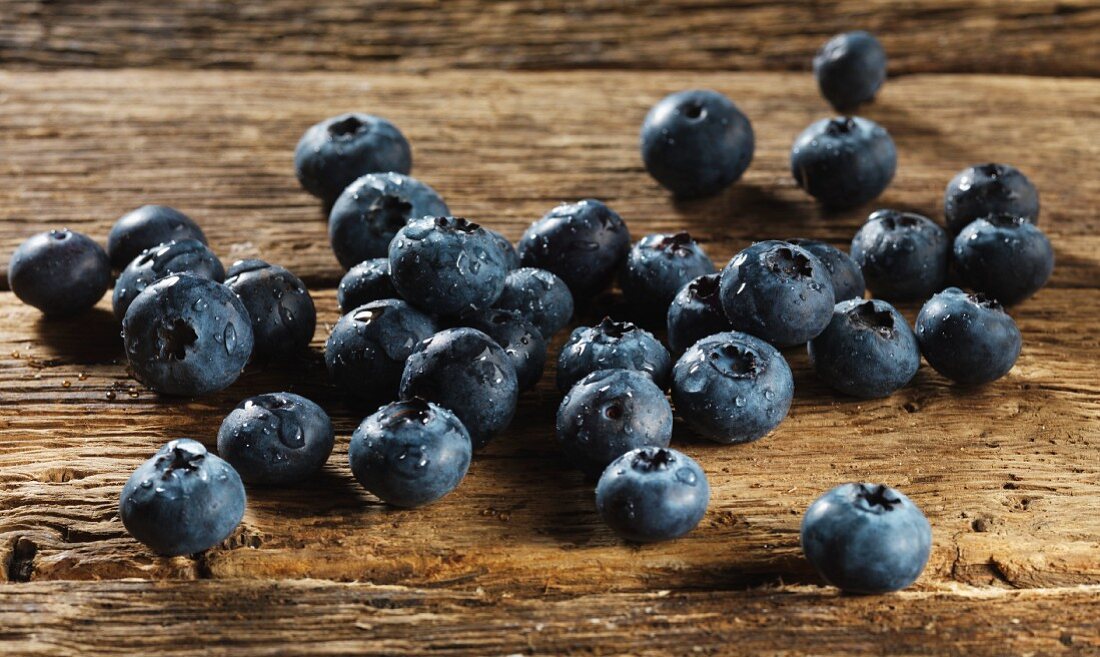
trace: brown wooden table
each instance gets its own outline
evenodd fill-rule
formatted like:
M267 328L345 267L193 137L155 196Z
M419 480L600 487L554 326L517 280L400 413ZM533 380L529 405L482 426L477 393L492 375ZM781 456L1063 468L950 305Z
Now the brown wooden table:
M886 0L657 2L444 1L159 3L0 1L0 262L32 232L65 225L102 239L117 216L147 201L175 205L199 220L224 260L257 255L299 272L314 292L321 318L312 357L284 367L252 368L229 391L190 401L160 399L128 378L108 300L79 322L45 322L8 292L0 292L0 575L0 652L7 654L414 654L1089 655L1100 651L1100 106L1100 4L1078 1ZM681 541L644 547L626 546L603 527L593 509L592 489L556 454L551 421L559 399L551 377L522 399L515 425L480 455L459 490L435 505L415 511L392 511L355 486L347 467L347 437L358 421L328 384L318 354L337 312L333 288L342 273L328 248L324 216L293 178L290 152L306 125L338 111L360 109L393 117L414 143L414 173L442 192L454 210L515 237L559 201L598 196L624 215L634 235L686 227L721 262L754 239L808 235L845 245L872 207L825 215L793 184L786 167L789 145L801 127L829 113L807 69L814 50L833 32L860 27L876 30L891 56L891 80L866 115L888 126L900 149L899 175L877 204L941 216L943 186L958 169L978 161L1006 161L1021 167L1042 190L1042 225L1054 243L1058 262L1051 285L1012 312L1025 334L1022 358L1008 377L980 389L959 389L924 366L911 386L882 401L838 398L813 378L804 352L789 352L798 390L790 416L770 437L748 446L702 444L678 426L674 443L704 464L714 492L702 526ZM311 396L332 411L340 438L322 477L298 489L251 489L245 521L223 546L189 558L157 559L125 533L116 513L119 490L129 473L167 439L189 435L212 445L221 418L241 398L279 388ZM928 569L910 590L885 597L847 597L823 586L800 555L797 527L804 507L825 488L857 479L900 486L922 506L934 526L934 548ZM648 106L667 92L696 85L727 92L753 120L758 142L755 161L743 181L718 198L676 204L645 175L636 150L637 128Z

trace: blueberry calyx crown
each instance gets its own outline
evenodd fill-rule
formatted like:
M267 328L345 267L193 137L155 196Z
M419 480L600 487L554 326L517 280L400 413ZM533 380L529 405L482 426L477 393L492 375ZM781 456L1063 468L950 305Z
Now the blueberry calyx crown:
M825 128L825 133L831 136L838 136L850 133L855 131L857 127L853 117L842 117L832 119L828 122Z
M680 106L679 110L683 116L692 121L698 121L706 118L707 114L706 109L700 101L696 99L691 99Z
M190 325L183 318L177 318L173 321L164 323L159 327L158 334L160 350L160 358L166 360L183 361L186 357L187 348L197 341L198 335Z
M995 163L987 163L973 167L975 171L995 180L1006 173L1006 169L1003 165Z
M657 242L653 244L653 248L663 250L675 255L685 256L689 255L693 252L692 247L696 242L687 231L681 231L671 235L664 235Z
M981 292L966 294L968 300L975 305L983 308L1000 312L1003 312L1003 305L998 301Z
M611 420L617 420L622 418L624 414L623 406L617 401L609 402L604 408L603 413L605 417Z
M58 230L56 229L49 231L49 234L52 239L60 241L67 239L71 234L71 233L67 228Z
M410 422L418 422L423 425L428 424L432 417L432 411L431 407L427 401L419 397L414 397L395 405L395 410L386 414L383 420L383 426L391 427L401 423Z
M785 276L789 278L802 277L813 277L813 267L811 261L804 253L789 246L780 246L767 252L764 257L765 264L771 271Z
M858 303L848 311L848 316L854 324L858 327L875 332L885 338L891 338L897 333L893 314L889 310L877 308L873 302L869 300Z
M642 449L636 452L631 459L630 466L633 469L640 472L651 472L669 469L677 460L675 455L669 450L662 448L654 449Z
M199 469L207 453L205 448L190 441L184 442L175 440L169 443L167 450L158 460L158 465L165 475L178 470L187 471L195 471Z
M889 497L890 490L887 486L880 484L870 487L864 484L859 484L858 498L864 501L872 511L877 513L894 511L893 510L902 504L901 498Z
M352 115L329 124L327 129L329 134L334 137L339 137L346 138L354 135L358 133L367 125L357 117Z
M1026 224L1031 223L1026 217L1022 217L1011 213L995 213L981 218L992 225L1001 228L1018 228Z
M868 218L868 222L880 222L887 230L908 229L918 227L921 222L921 216L916 214L902 212L890 209L883 209L875 212Z
M382 225L395 232L406 225L413 208L411 203L404 198L391 194L383 194L372 201L368 209L368 213L379 219Z
M597 326L598 331L604 335L611 338L616 339L622 338L628 333L637 329L636 325L627 321L617 321L613 320L609 317L604 317Z
M476 232L482 227L479 224L471 222L464 218L458 217L436 217L434 221L437 227L469 234Z
M732 343L724 343L709 353L709 359L716 368L724 374L733 378L754 378L766 368L755 352L745 346Z

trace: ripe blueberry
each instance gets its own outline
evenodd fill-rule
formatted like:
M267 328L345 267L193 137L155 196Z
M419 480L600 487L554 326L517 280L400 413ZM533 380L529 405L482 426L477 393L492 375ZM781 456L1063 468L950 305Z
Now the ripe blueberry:
M917 214L885 209L874 211L853 238L850 251L852 258L860 267L868 288L877 297L890 300L906 300L926 298L942 287L946 278L950 253L950 241L944 229L926 217Z
M192 239L185 240L161 244L147 249L131 261L121 273L116 281L112 299L113 311L116 318L121 321L130 305L141 292L154 282L173 274L187 274L221 283L226 276L222 263L202 242Z
M373 301L390 298L399 298L390 278L388 258L376 258L361 262L348 270L341 280L337 290L337 300L342 312L346 314L355 308Z
M111 229L107 241L107 252L114 269L121 270L145 250L169 242L193 239L207 245L207 240L201 228L189 217L181 212L170 207L155 205L144 205L130 212L118 219Z
M969 167L959 172L947 185L944 199L946 223L951 234L957 234L971 222L977 219L997 214L1006 214L1027 219L1034 223L1038 222L1040 207L1038 191L1026 176L1016 168L1005 164L988 163Z
M549 340L552 336L567 325L572 318L574 310L574 301L568 286L557 276L546 270L528 267L523 267L510 272L506 277L503 290L494 307L520 313L523 317L536 326L545 339Z
M720 287L720 274L708 274L696 278L681 288L670 305L667 314L667 328L668 342L672 352L678 356L700 339L717 333L733 330L721 304Z
M1042 231L1026 219L1009 215L993 215L970 222L954 240L954 261L960 278L967 286L984 293L1006 305L1013 305L1031 296L1045 285L1051 276L1054 265L1054 254L1049 240Z
M334 431L329 417L320 406L310 400L295 394L283 392L263 394L242 401L222 422L217 439L218 453L234 467L243 480L251 484L296 484L317 473L328 459L334 444Z
M633 315L640 321L651 324L666 320L669 306L679 290L689 282L699 276L714 273L716 269L713 263L694 239L686 231L673 234L654 234L645 236L631 249L619 277L620 286Z
M304 351L309 345L315 332L316 314L314 303L303 282L288 270L280 266L253 259L236 262L230 267L225 285L238 295L246 308L251 319L255 343L253 356L267 358L290 355Z
M517 312L500 309L487 309L462 318L459 322L462 326L473 328L483 332L495 341L504 351L512 363L516 371L519 390L523 391L534 387L542 377L547 356L547 347L546 342L537 328Z
M577 327L560 350L557 366L557 386L562 393L567 392L578 381L591 372L606 369L629 369L641 371L649 376L659 388L666 389L672 363L670 354L655 336L630 322L618 322L606 317L595 327Z
M1003 309L1000 304L980 294L970 295L953 286L934 296L925 303L918 316L916 336L925 359L937 372L957 382L967 384L983 384L1001 378L1014 366L1021 349L1021 334L1014 321Z
M819 120L804 130L795 141L791 153L791 172L798 185L828 208L841 209L859 206L879 196L890 183L895 173L897 161L896 146L887 131L875 122L861 117L840 117Z
M412 165L411 150L407 141L397 127L384 118L360 113L346 113L326 119L310 127L302 136L295 150L294 162L296 174L301 185L311 194L319 198L327 205L333 203L348 185L365 174L387 172L409 174Z
M786 241L802 248L818 258L825 267L833 286L835 301L839 302L852 298L863 298L865 291L865 281L859 265L846 253L826 243L809 239L787 239Z
M673 449L661 447L642 447L623 454L609 465L600 478L596 490L596 503L599 513L612 530L625 540L642 543L675 539L688 533L697 526L705 514L710 494L709 485L702 469L693 459Z
M25 240L14 252L9 263L8 283L12 291L21 301L38 309L51 318L69 317L89 310L100 300L110 284L110 265L107 255L99 245L87 236L65 229L40 233Z
M885 52L878 40L866 31L852 31L834 36L818 51L813 61L813 70L823 97L839 112L850 110L861 104L871 102L886 78L887 61Z

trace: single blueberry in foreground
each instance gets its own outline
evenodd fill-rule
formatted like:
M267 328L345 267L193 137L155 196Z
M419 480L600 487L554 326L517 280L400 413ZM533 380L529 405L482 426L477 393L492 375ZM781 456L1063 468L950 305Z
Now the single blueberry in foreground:
M825 267L833 286L835 302L838 302L853 298L863 298L866 289L864 277L858 264L846 253L826 243L809 239L787 239L786 241L802 248L818 258Z
M381 117L360 113L346 113L325 119L306 130L297 145L294 157L295 172L303 188L327 204L332 203L348 185L365 174L384 172L409 173L412 165L411 150L406 138L392 123Z
M680 289L698 276L715 273L716 269L713 263L694 239L686 231L674 234L652 234L641 239L631 250L619 275L620 286L633 315L640 321L652 324L666 321L669 306Z
M116 221L109 233L107 241L107 251L113 269L121 270L145 250L169 242L193 239L207 245L207 240L202 230L191 218L179 211L170 207L158 205L144 205L124 215Z
M370 302L390 298L399 298L390 278L388 258L376 258L361 262L353 267L342 277L337 290L337 300L342 312L346 314L355 308Z
M365 489L391 505L409 508L424 505L443 497L457 487L467 472L472 456L472 444L466 428L453 413L442 406L416 398L387 404L365 419L353 433L349 447L349 459L354 477Z
M546 340L551 339L553 335L566 326L572 318L574 310L574 301L568 286L557 276L546 270L529 267L523 267L510 272L506 277L503 290L494 307L517 312L530 322L535 325Z
M297 484L316 474L326 462L334 446L334 433L330 418L320 406L308 399L292 393L282 392L263 394L242 401L222 422L217 439L218 454L234 467L243 480L251 484Z
M977 219L998 214L1005 214L1024 218L1034 223L1038 222L1040 207L1038 191L1026 176L1016 168L1006 164L988 163L969 167L959 172L947 185L944 198L945 214L948 230L953 234L957 234L971 222Z
M87 236L65 229L40 233L25 240L13 253L8 267L8 284L13 293L23 302L37 308L50 318L70 317L89 310L100 300L110 284L110 265L107 255L99 245Z
M806 511L801 526L801 544L807 559L828 583L850 593L877 594L901 590L914 582L923 570L929 557L931 544L931 528L923 513L908 497L896 490L883 485L849 483L836 487L815 500Z
M462 318L459 324L482 331L502 347L515 368L519 390L523 391L534 387L542 377L547 356L547 347L546 342L537 328L518 313L501 309L487 309Z
M602 474L596 488L596 506L603 519L613 531L625 540L642 543L676 539L688 533L697 526L705 514L709 502L710 490L705 473L693 459L673 449L661 447L643 447L624 454L611 463Z
M822 95L838 111L846 111L873 100L886 78L887 66L886 53L877 39L867 31L853 31L836 35L824 44L813 59L813 70Z
M1021 334L1015 322L1003 309L1000 304L980 294L970 296L960 289L951 287L932 297L921 309L916 322L916 336L925 359L938 372L948 378L963 384L984 384L1000 378L1011 370L1021 351Z
M577 327L560 350L557 366L557 385L562 394L566 392L578 381L591 372L606 369L632 369L645 373L662 389L667 389L669 373L672 365L671 355L655 336L630 322L618 322L606 317L595 327Z
M146 250L131 261L121 273L116 281L112 299L113 311L116 318L121 321L130 305L141 292L154 282L173 274L187 274L221 283L225 277L225 271L221 262L201 241L191 239L156 245Z
M171 440L133 473L123 488L119 508L119 514L126 529L133 537L160 555L171 556L198 553L215 546L227 538L241 522L245 508L245 490L239 475L228 463L208 452L201 443L188 439Z
M983 293L1005 305L1013 305L1031 296L1045 285L1051 276L1054 265L1054 253L1049 240L1042 231L1026 219L1009 215L993 215L970 222L956 237L953 247L954 260L958 274L965 285Z
M681 288L669 307L667 315L667 331L668 341L671 351L678 355L702 338L718 333L733 330L721 304L720 285L720 274L708 274L697 278Z
M877 297L890 300L908 300L925 298L941 288L947 275L950 252L950 242L945 230L926 217L917 214L884 209L873 212L853 238L850 251L852 259L859 265L869 290Z
M235 262L230 268L225 284L239 296L250 316L255 341L254 356L263 358L282 357L299 353L307 349L314 335L316 323L316 312L313 300L303 282L288 270L280 266L253 259Z
M804 130L795 141L791 153L791 172L798 185L828 208L843 209L859 206L879 196L891 182L896 171L897 155L895 144L886 130L875 122L859 117L840 117L819 120Z

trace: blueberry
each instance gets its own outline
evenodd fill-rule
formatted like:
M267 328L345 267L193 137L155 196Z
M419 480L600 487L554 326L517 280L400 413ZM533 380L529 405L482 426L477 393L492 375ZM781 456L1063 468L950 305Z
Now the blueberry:
M117 270L121 270L145 250L169 242L193 239L207 245L207 240L202 230L191 218L179 211L170 207L158 205L144 205L126 214L116 221L108 235L107 250L112 267Z
M739 179L751 163L754 152L754 134L750 121L729 98L717 92L708 90L688 90L669 95L652 107L645 118L641 131L641 152L646 169L656 181L679 197L697 197L715 194Z
M187 239L158 245L147 249L129 263L119 276L115 284L112 301L114 315L118 320L122 320L131 304L141 292L154 282L173 274L187 274L221 283L225 277L225 271L221 262L202 242L192 239Z
M669 352L654 335L630 322L620 322L605 318L595 327L577 327L560 350L557 366L557 386L562 393L569 391L578 381L591 372L607 369L628 369L641 371L646 374L662 389L666 389L672 364Z
M955 235L974 220L996 214L1006 214L1025 218L1037 224L1040 211L1040 202L1037 189L1024 174L1014 167L1005 164L987 163L966 168L957 174L947 185L944 201L947 227Z
M545 269L565 281L576 301L587 299L608 287L630 249L630 236L627 226L620 216L600 201L588 199L575 203L559 205L529 227L517 246L523 266Z
M365 174L387 172L409 174L412 165L411 150L407 141L397 127L384 118L360 113L346 113L326 119L310 127L302 136L295 150L294 165L299 182L311 194L330 204L354 181Z
M817 53L813 61L813 70L822 95L838 111L846 111L873 100L886 78L887 61L885 52L878 40L866 31L853 31L836 35L827 41Z
M496 243L503 254L507 270L510 271L517 269L521 266L520 257L514 245L501 233L492 229L484 228L492 240Z
M886 130L873 121L859 117L839 117L819 120L804 130L795 141L791 153L791 172L798 185L828 208L841 209L859 206L879 196L891 182L896 171L897 157L895 144Z
M896 591L907 587L915 581L926 565L931 548L931 528L923 513L908 497L896 490L883 485L849 483L836 487L815 500L806 511L801 526L801 544L807 559L828 583L850 593L875 594Z
M678 451L662 447L643 447L625 453L610 464L599 479L596 490L596 506L603 519L615 533L625 540L642 543L674 539L683 536L696 527L705 514L710 494L709 485L702 469L693 459Z
M314 303L303 282L295 275L283 267L254 259L235 262L230 268L225 284L240 297L250 317L255 341L254 356L268 358L298 353L308 348L315 332L316 314Z
M245 506L245 489L238 474L228 463L208 452L202 444L190 439L177 439L169 442L135 470L123 488L119 506L119 514L126 529L133 537L157 553L166 556L186 555L204 551L222 542L233 532L243 517Z
M966 285L980 291L1006 305L1013 305L1031 296L1045 285L1051 276L1054 265L1054 254L1049 240L1041 230L1024 218L1010 215L992 215L972 222L961 231L954 241L954 261L960 277Z
M950 252L950 241L944 229L926 217L917 214L885 209L874 211L853 238L850 251L852 258L860 268L868 288L877 297L890 300L908 300L925 298L942 288L947 275Z
M922 353L930 365L943 376L963 384L983 384L1001 378L1014 366L1021 349L1021 335L1014 320L1005 312L1000 304L980 294L970 295L953 286L932 297L923 307L918 315L916 336Z
M495 433L509 426L515 411L518 392L516 371L506 352L487 335L475 329L463 327L441 331L422 343L408 359L401 378L400 395L403 400L419 397L450 409L468 430L475 449L484 447Z
M8 283L12 291L21 301L42 311L47 317L58 318L76 315L92 308L104 294L110 284L110 265L107 255L99 245L87 236L65 229L39 233L25 240L14 252L9 263Z
M818 377L829 386L845 394L865 398L885 397L907 384L917 372L920 362L920 352L915 335L902 315L887 302L880 300L849 299L836 304L829 326L809 343L808 351Z
M460 321L461 325L482 331L502 347L515 368L519 390L523 391L534 387L542 377L547 356L547 345L542 335L536 327L517 312L500 309L488 309L463 317Z
M506 276L503 291L495 304L497 308L518 312L534 325L547 340L567 325L572 318L574 310L574 302L571 292L562 279L546 270L528 267L513 270Z
M686 231L673 234L652 234L641 239L629 252L625 265L619 274L619 283L632 313L641 321L649 323L665 320L672 300L683 286L698 276L714 273L716 269L713 263L694 239Z
M792 372L782 355L768 343L745 333L731 331L713 335L699 340L682 355L673 369L672 397L678 412L689 426L701 435L716 442L730 444L750 442L767 435L784 419L792 402L794 385Z
M416 398L389 404L363 420L352 436L349 448L349 458L353 475L364 488L385 502L398 507L417 507L439 499L455 489L467 473L472 454L471 439L465 427L453 413L442 406Z
M501 294L508 270L503 253L490 235L478 225L461 218L447 217L425 217L412 221L399 231L389 247L390 273L394 288L409 302L434 314L454 316L490 307Z
M865 281L859 265L846 253L826 243L809 239L787 239L786 241L802 248L818 258L825 267L828 273L834 289L834 297L837 302L853 298L863 298L865 291Z
M435 190L414 178L397 173L377 173L363 176L354 181L338 198L331 209L328 226L331 246L337 259L346 270L368 259L387 257L390 243L399 230L412 220L427 216L441 216L450 214L447 206Z
M330 418L320 406L310 400L295 394L283 392L263 394L244 400L222 422L217 439L218 453L235 468L243 480L252 484L296 484L317 473L327 461L334 444L334 433Z
M731 330L730 323L721 304L720 285L720 274L708 274L696 278L682 288L670 304L667 315L667 332L669 345L673 353L680 354L700 339L714 334Z
M835 300L832 283L827 269L816 257L802 248L786 242L772 240L756 243L738 253L722 271L720 279L720 293L722 305L732 327L764 339L778 346L788 346L805 343L821 332L829 322Z
M376 258L361 262L347 271L340 281L337 291L337 300L342 312L346 313L357 307L373 301L391 298L398 298L398 294L393 287L389 271L389 258Z
M179 274L163 278L149 286L136 297L127 311L122 323L125 350L130 369L138 380L156 392L172 395L199 395L224 389L236 380L251 356L254 340L249 316L242 302L230 289L219 283L187 274Z
M433 335L436 327L432 319L402 300L384 299L365 304L344 315L333 328L325 346L325 362L331 379L353 400L375 405L395 400L406 360L419 344Z

